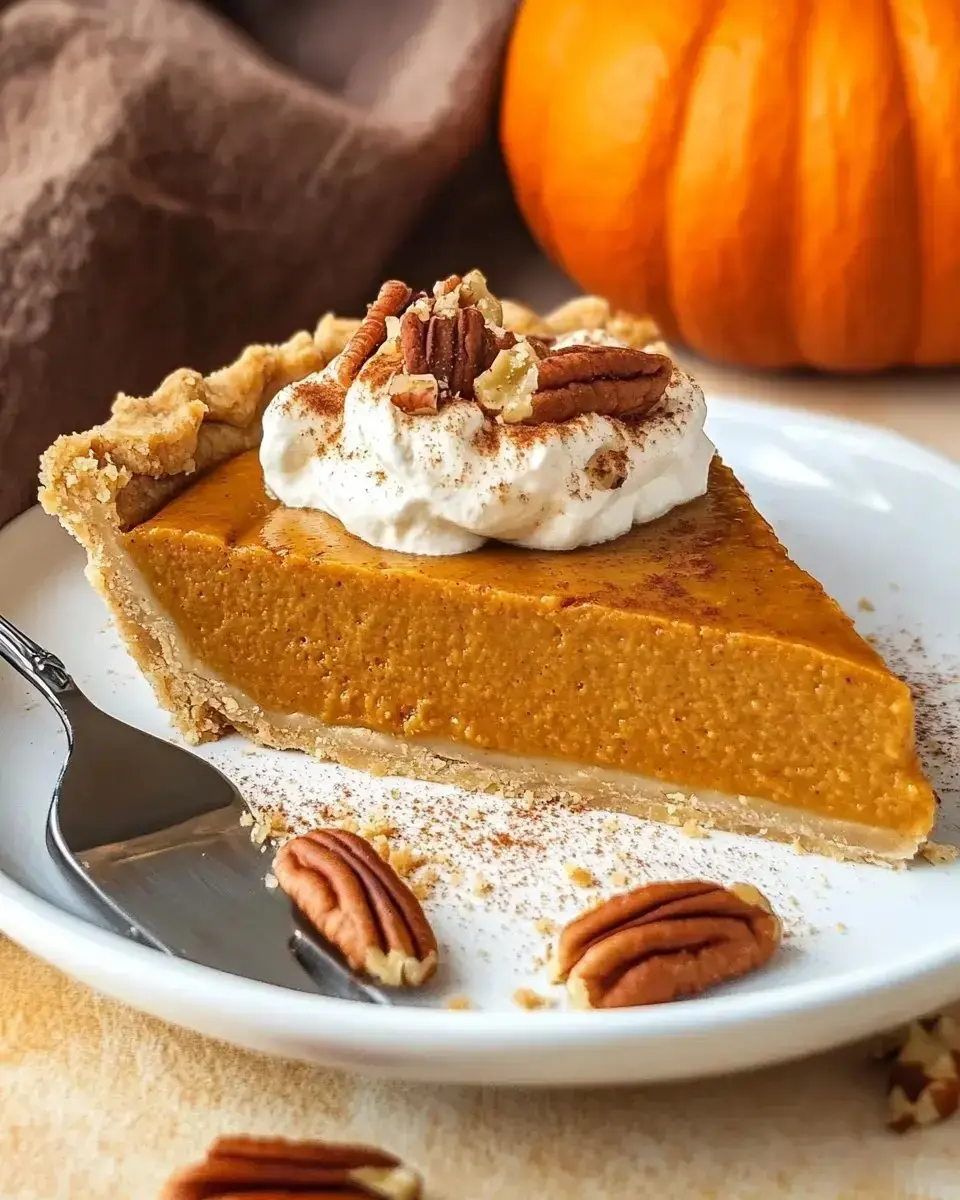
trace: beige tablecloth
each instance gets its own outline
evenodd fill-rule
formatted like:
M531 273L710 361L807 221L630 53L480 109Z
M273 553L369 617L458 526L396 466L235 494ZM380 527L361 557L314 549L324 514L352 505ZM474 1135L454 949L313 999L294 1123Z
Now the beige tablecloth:
M213 1137L225 1131L368 1140L392 1149L425 1171L432 1196L449 1200L622 1200L627 1197L841 1200L941 1200L960 1195L960 1124L957 1120L901 1139L884 1130L883 1074L859 1046L804 1062L735 1078L658 1088L558 1093L425 1087L371 1081L294 1063L265 1059L186 1033L94 995L0 939L0 1200L150 1200L171 1169L198 1156ZM960 388L955 377L939 376L848 383L738 376L704 365L698 371L708 391L734 390L886 423L960 459ZM565 296L568 285L537 259L509 287L543 305Z
M385 1145L423 1169L436 1200L621 1200L645 1197L673 1200L781 1200L941 1200L960 1195L960 1128L956 1121L900 1138L883 1129L882 1071L857 1047L786 1067L727 1079L645 1089L545 1092L433 1087L371 1081L240 1051L168 1026L94 995L6 942L0 942L0 1198L8 1200L152 1200L170 1169L199 1155L213 1137L227 1131L365 1140Z

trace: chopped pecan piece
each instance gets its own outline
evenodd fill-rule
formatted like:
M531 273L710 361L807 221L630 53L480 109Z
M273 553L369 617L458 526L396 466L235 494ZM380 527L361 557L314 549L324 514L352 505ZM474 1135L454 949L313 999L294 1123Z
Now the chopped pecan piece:
M160 1200L234 1200L241 1195L254 1200L276 1200L281 1196L327 1197L393 1200L420 1200L423 1187L419 1176L394 1156L368 1146L242 1137L218 1138L208 1150L204 1161L179 1172L167 1183Z
M625 450L603 449L594 453L585 465L585 474L594 487L599 490L616 490L623 486L629 474L629 455Z
M905 1132L914 1127L932 1124L951 1116L960 1109L960 1025L951 1017L941 1016L912 1022L901 1040L901 1044L891 1064L888 1095L888 1127L897 1132Z
M479 404L488 414L496 414L502 421L512 424L517 424L529 419L533 412L532 399L538 385L538 371L540 360L535 348L528 340L522 339L497 353L491 366L474 380L474 391Z
M508 330L497 330L487 326L484 332L484 342L482 364L483 370L487 370L492 366L500 351L514 347L520 340L516 334ZM531 345L536 349L533 339L528 339Z
M610 1008L661 1003L696 994L765 964L781 941L781 924L759 892L747 892L759 899L753 903L732 890L704 881L652 883L612 898L568 924L559 938L554 966L556 981L565 981L574 1003L579 1007Z
M540 362L537 389L532 398L532 411L524 423L561 422L581 414L590 413L620 417L639 416L648 411L659 401L670 381L673 368L671 360L665 356L624 347L577 345L550 351Z
M397 374L391 378L389 385L390 398L394 405L409 415L423 415L437 412L438 408L439 386L436 378L430 374Z
M533 335L528 335L527 340L539 358L544 360L552 351L552 344L555 339Z
M457 290L463 282L460 275L455 274L451 274L443 280L436 282L433 289L434 295L437 298L447 295Z
M338 381L346 388L350 385L365 362L385 341L387 334L386 318L399 317L410 303L413 296L411 289L400 280L388 280L381 286L377 298L369 307L366 316L341 353L337 368Z
M281 887L320 934L340 950L352 969L365 972L388 986L420 986L435 973L438 957L437 940L416 896L362 837L339 829L318 829L288 842L279 850L272 869Z
M495 326L501 326L503 322L503 308L501 303L489 289L485 276L479 270L473 269L463 277L460 296L462 304L470 304L476 306L486 321Z

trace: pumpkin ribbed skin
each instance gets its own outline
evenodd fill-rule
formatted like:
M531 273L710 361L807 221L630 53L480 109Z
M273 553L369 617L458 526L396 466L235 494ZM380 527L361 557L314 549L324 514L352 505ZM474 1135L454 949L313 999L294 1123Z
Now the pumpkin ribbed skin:
M544 247L585 289L608 296L617 306L654 315L668 335L713 358L757 366L807 365L832 370L872 370L899 364L946 364L960 361L960 4L952 0L542 0L523 0L508 56L500 132L520 207Z

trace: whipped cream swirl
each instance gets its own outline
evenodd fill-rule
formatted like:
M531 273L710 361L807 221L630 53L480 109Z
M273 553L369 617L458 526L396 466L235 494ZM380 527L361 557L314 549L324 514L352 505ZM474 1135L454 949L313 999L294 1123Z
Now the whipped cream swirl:
M260 456L267 488L287 507L320 510L337 518L350 532L373 546L420 555L449 555L472 551L491 538L539 550L561 551L606 542L704 493L714 448L704 432L706 409L699 385L677 368L660 402L638 422L589 413L561 423L528 425L498 422L474 402L456 399L443 403L435 413L407 413L391 401L388 382L397 359L397 343L388 341L366 364L346 391L336 382L336 359L321 372L282 389L265 411ZM568 333L559 344L598 343L596 332ZM603 335L607 344L621 344Z

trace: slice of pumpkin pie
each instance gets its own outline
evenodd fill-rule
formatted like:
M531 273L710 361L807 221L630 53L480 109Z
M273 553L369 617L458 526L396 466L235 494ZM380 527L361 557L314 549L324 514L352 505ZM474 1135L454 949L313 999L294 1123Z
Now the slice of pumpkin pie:
M119 396L105 425L60 439L43 455L40 500L88 550L88 578L106 599L129 649L186 737L199 742L234 729L266 746L299 749L358 768L517 794L559 795L680 824L692 818L723 829L760 834L855 860L911 858L931 828L936 802L916 758L911 695L814 579L794 564L704 435L701 391L671 361L649 325L586 297L543 319L516 305L501 306L475 271L420 295L390 280L361 322L329 318L281 346L252 346L231 366L209 376L179 370L145 400Z

